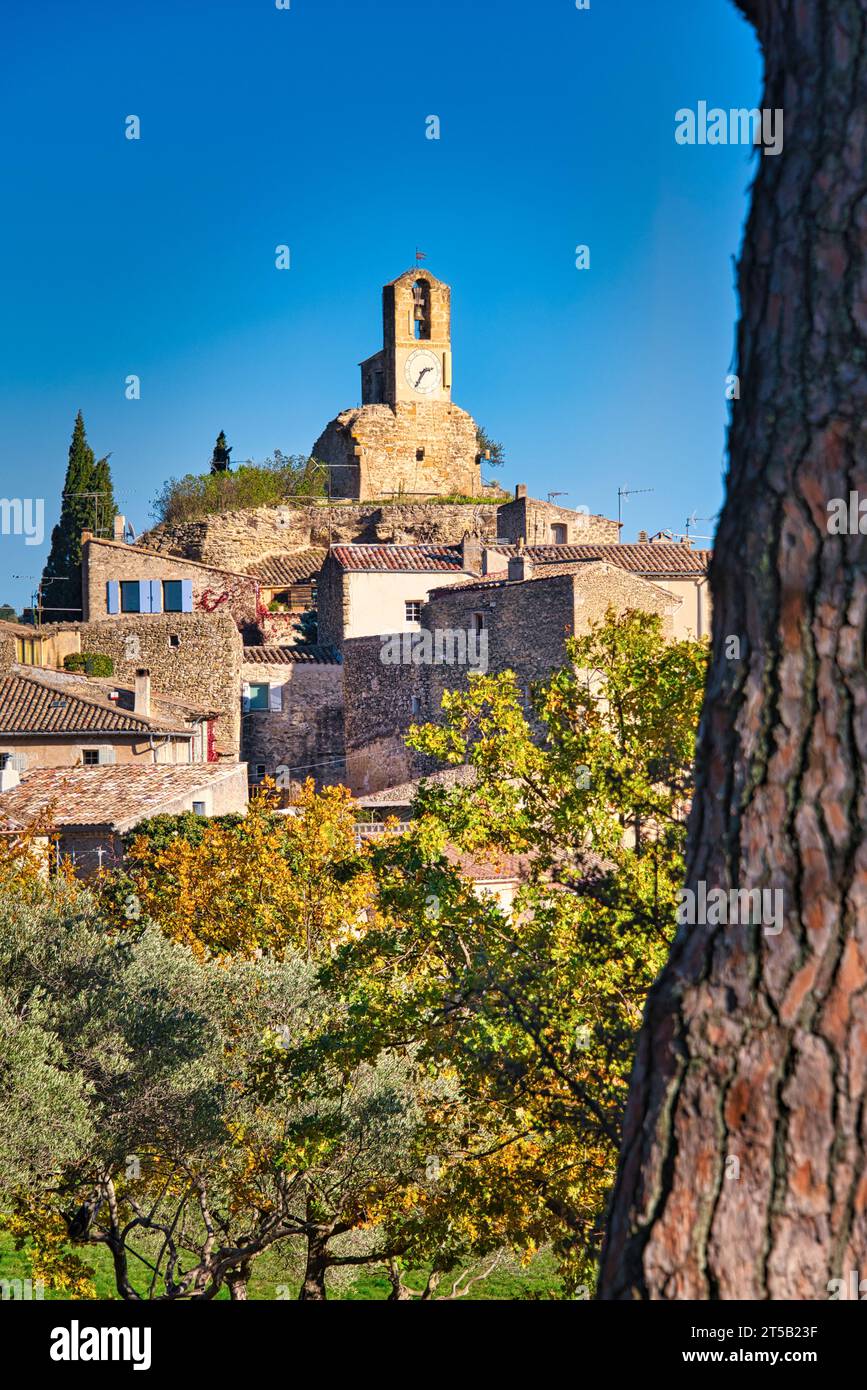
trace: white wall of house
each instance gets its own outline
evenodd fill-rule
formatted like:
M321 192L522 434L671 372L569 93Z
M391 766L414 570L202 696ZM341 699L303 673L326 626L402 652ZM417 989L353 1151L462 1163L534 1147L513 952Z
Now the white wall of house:
M473 578L469 573L461 572L448 573L431 571L422 573L350 572L344 576L349 602L348 624L344 636L348 638L379 635L419 629L420 624L407 620L405 605L407 601L426 602L429 591L436 587L449 587Z

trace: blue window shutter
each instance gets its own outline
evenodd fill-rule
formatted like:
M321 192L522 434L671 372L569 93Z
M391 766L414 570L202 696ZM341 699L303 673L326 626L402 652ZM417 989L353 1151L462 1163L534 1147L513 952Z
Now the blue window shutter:
M193 612L192 580L188 579L181 580L182 592L182 606L181 611L186 612Z
M119 581L107 581L107 612L113 614L120 612L120 594Z
M150 594L150 610L153 614L162 612L162 586L161 581L157 580L149 580Z
M139 601L139 613L148 613L151 611L150 604L150 581L146 580L138 581Z

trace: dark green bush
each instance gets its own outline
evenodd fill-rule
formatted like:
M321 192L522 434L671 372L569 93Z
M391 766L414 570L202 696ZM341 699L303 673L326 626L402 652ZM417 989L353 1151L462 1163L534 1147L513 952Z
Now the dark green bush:
M64 659L64 669L73 672L83 672L89 676L100 677L111 677L114 673L113 661L109 656L99 653L78 652L67 655Z

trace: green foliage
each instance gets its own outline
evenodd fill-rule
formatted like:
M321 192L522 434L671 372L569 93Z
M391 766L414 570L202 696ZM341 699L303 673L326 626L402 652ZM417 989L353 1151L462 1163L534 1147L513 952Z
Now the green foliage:
M188 475L167 482L152 504L152 513L159 523L172 525L230 511L278 504L300 499L325 495L327 471L314 460L301 455L287 456L275 449L273 457L258 465L249 462L239 465L233 472L218 470L206 475Z
M634 1043L646 994L665 957L674 930L676 891L682 880L686 809L706 661L705 644L664 642L658 617L632 612L568 643L569 664L533 689L532 720L524 711L513 674L471 676L468 689L445 694L443 723L412 730L410 745L446 763L473 765L474 786L422 786L415 804L412 832L377 845L372 856L380 890L380 915L370 931L338 953L328 972L348 994L351 1025L332 1047L396 1047L410 1039L433 1068L452 1068L481 1136L496 1136L500 1163L459 1166L449 1175L459 1209L471 1211L476 1242L506 1225L500 1236L525 1252L551 1241L569 1289L591 1284L607 1194L613 1176ZM443 851L447 843L494 863L502 852L523 855L525 881L509 913L492 901L480 903Z
M0 605L0 621L16 623L21 621L14 607L5 603Z
M568 664L534 687L528 712L511 673L476 676L444 697L442 722L413 729L411 745L442 763L474 767L474 784L421 785L410 832L356 844L347 793L306 785L297 816L275 816L266 796L243 818L156 817L138 827L122 874L106 874L92 894L58 882L0 902L0 1105L9 1121L0 1140L0 1185L10 1233L55 1287L85 1292L90 1276L69 1251L113 1247L115 1284L122 1297L212 1298L246 1287L264 1261L285 1261L286 1282L312 1300L335 1292L364 1269L387 1296L450 1297L448 1290L551 1251L565 1297L585 1297L592 1287L606 1200L613 1178L631 1060L643 1004L674 929L695 734L707 658L704 643L663 641L660 619L641 612L607 620L568 646ZM479 859L521 855L524 880L511 909L477 895L456 862L454 847Z
M478 425L476 435L477 451L484 463L491 467L501 467L505 462L504 448L501 442L494 441L483 427Z
M211 463L211 474L230 472L230 462L231 446L227 445L225 433L220 431L214 447Z
M315 608L304 612L299 616L296 625L300 642L314 644L318 642L318 612Z
M113 659L105 654L97 653L80 652L67 655L64 659L64 668L69 671L76 672L85 672L88 676L99 677L111 677L114 673Z
M110 470L107 457L97 461L87 441L83 417L80 410L75 422L70 449L59 522L53 529L50 550L43 574L43 612L46 620L63 621L80 617L82 609L81 576L81 532L88 529L102 535L111 535L113 520L117 511L114 499Z

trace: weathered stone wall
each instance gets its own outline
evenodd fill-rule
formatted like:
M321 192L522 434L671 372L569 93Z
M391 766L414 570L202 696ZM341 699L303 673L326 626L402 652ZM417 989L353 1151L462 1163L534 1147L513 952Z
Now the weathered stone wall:
M388 651L381 636L356 638L344 641L344 692L348 783L357 794L371 793L431 770L437 765L406 749L402 740L412 722L439 721L444 691L464 688L473 670L513 671L528 713L530 685L560 667L565 659L564 644L567 637L587 632L592 624L602 622L609 607L620 613L631 607L661 614L665 633L670 636L676 601L662 589L609 563L589 562L581 570L518 583L491 583L468 589L454 588L437 591L422 609L421 628L442 644L439 660L385 663L382 654ZM443 658L446 632L474 633L476 614L480 615L487 635L487 653L468 635L464 649L469 658L452 664Z
M497 538L499 505L481 498L478 503L464 504L428 502L371 504L318 500L225 513L170 527L160 525L143 535L136 545L166 555L177 555L206 564L242 570L265 557L332 543L458 543L465 533L493 540Z
M120 681L134 683L136 668L147 668L151 673L153 690L223 711L215 726L216 751L222 756L238 759L240 746L240 674L242 650L241 638L229 613L210 614L121 615L81 625L81 647L85 651L103 653L113 658L115 674Z
M516 583L469 590L439 591L422 610L422 627L434 631L461 630L467 632L475 628L474 614L481 614L487 636L487 670L493 674L509 669L515 673L521 691L526 699L530 684L562 665L564 658L564 641L575 632L575 579L567 573L539 582ZM444 664L430 666L428 705L423 705L424 718L437 719L445 690L465 687L470 667Z
M8 631L4 631L0 627L0 671L7 671L17 658L16 645L14 634Z
M240 670L243 682L280 686L282 708L278 710L251 710L242 716L242 758L247 762L250 776L256 778L256 765L265 765L265 775L275 777L279 767L289 767L291 786L299 785L308 777L313 777L318 786L342 782L345 776L342 667L337 664L263 662L244 661Z
M313 446L312 456L331 465L331 495L362 499L387 497L392 494L460 495L475 496L481 493L476 424L469 414L453 404L443 401L400 401L393 405L368 405L342 412L329 424Z
M192 583L193 610L205 613L228 612L248 641L258 640L258 621L260 612L258 580L211 564L192 563L189 559L158 554L149 549L91 538L83 548L83 583L86 621L96 621L110 616L124 618L137 615L109 615L107 604L107 581L189 579Z
M501 507L498 514L499 538L515 543L522 539L529 546L555 544L617 544L619 539L619 523L604 516L580 512L527 496L518 496ZM558 542L555 527L566 528Z
M346 572L330 554L322 567L317 588L317 616L318 640L322 643L330 644L342 650L344 635L349 623L349 591Z
M381 636L347 639L343 649L344 716L346 740L346 772L348 785L358 795L374 792L434 769L438 764L406 748L403 737L413 722L421 722L430 717L432 667L421 665L384 663L385 642ZM413 696L418 700L418 711L413 713Z

